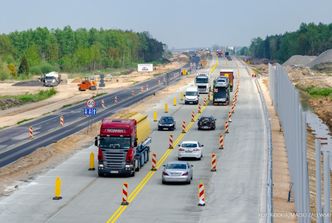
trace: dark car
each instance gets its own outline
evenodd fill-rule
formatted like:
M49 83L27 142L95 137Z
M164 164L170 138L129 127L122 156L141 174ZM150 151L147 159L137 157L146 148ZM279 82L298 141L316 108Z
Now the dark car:
M171 116L162 116L159 121L158 124L158 130L174 130L176 127L176 123L173 117Z
M201 130L214 130L216 127L216 121L215 123L216 119L213 116L207 117L206 116L204 117L205 116L201 117L198 121L198 129Z

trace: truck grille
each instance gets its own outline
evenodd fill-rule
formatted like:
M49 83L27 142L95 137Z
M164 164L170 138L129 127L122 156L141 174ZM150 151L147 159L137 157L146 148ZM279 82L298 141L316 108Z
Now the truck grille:
M204 89L205 91L206 87L207 86L198 86L198 89Z
M119 150L109 149L102 149L104 156L105 159L104 162L105 167L114 170L120 170L124 168L124 166L126 155L128 150L122 150L124 149Z

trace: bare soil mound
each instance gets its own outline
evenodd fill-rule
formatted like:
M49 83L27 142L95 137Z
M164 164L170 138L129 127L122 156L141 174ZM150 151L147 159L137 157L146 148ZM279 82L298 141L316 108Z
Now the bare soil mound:
M298 55L294 55L288 59L283 65L285 66L289 65L287 66L306 66L314 60L316 59L316 56L306 56Z
M314 60L308 64L309 67L313 69L320 70L328 70L332 71L332 49L330 49L322 53Z

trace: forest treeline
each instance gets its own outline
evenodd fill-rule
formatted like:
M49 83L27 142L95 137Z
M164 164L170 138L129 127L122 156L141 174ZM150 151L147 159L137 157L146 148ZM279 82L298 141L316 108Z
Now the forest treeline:
M89 29L81 28L74 31L69 25L61 29L55 29L39 28L32 30L23 31L0 35L0 74L2 78L7 77L16 77L21 75L44 73L54 70L70 72L91 71L98 69L127 67L140 62L144 62L161 61L163 54L165 45L153 38L146 32L138 32L116 30L98 29L93 28Z
M268 36L264 39L258 38L253 39L249 48L243 48L240 53L244 55L246 54L258 58L266 58L271 60L275 60L279 62L284 62L293 55L318 55L323 52L327 50L332 48L332 24L324 24L320 23L318 24L310 23L308 24L302 23L297 31L293 32L287 32L283 34L279 35L274 35Z

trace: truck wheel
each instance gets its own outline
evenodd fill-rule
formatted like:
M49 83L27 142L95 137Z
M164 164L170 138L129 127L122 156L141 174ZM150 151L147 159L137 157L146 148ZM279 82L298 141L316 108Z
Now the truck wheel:
M135 159L135 171L139 172L140 168L140 161L137 159Z
M144 155L145 161L144 159L144 163L147 163L148 161L148 155L149 157L148 151L145 151Z

